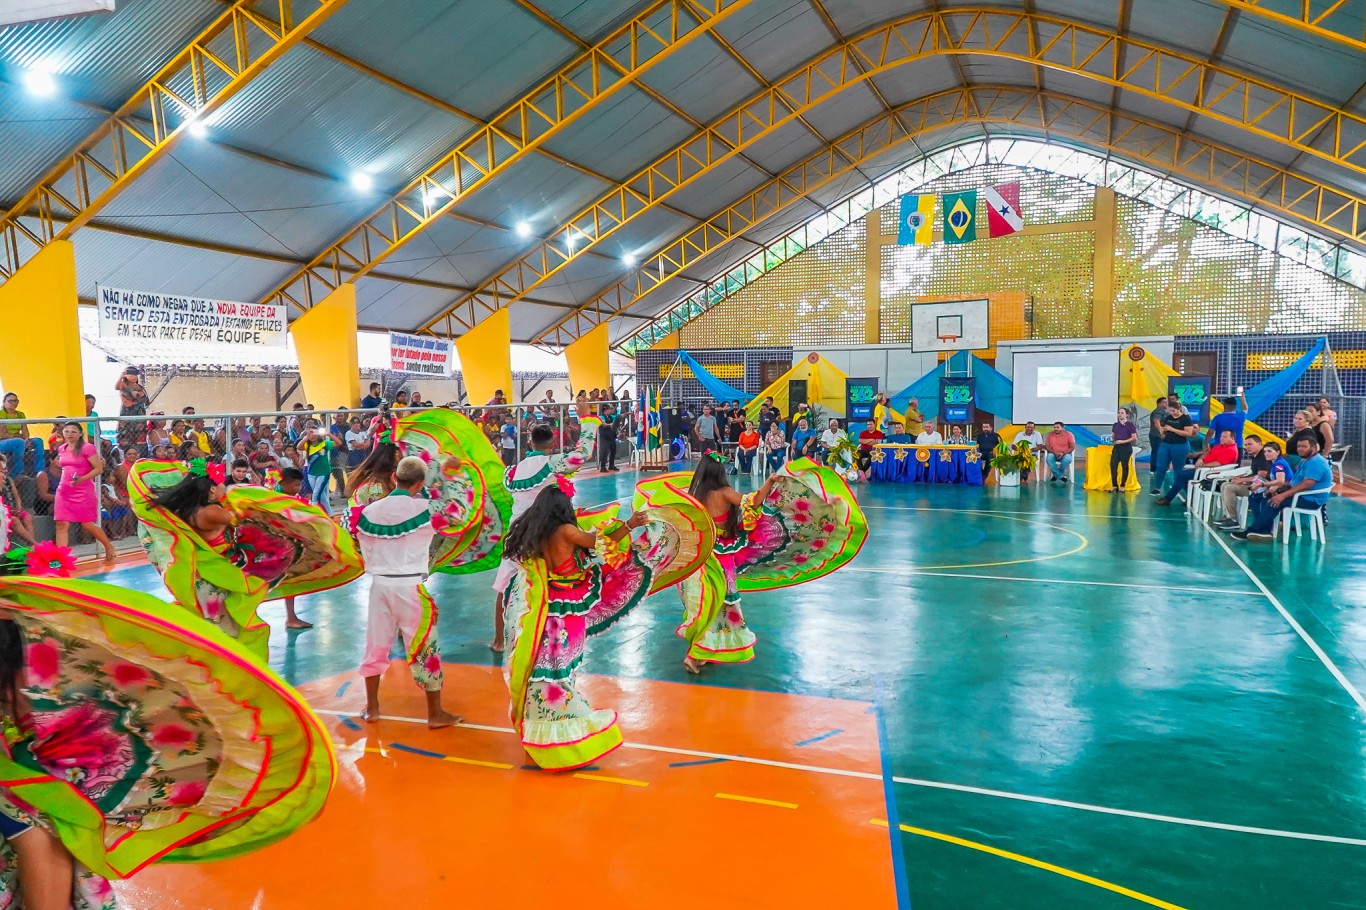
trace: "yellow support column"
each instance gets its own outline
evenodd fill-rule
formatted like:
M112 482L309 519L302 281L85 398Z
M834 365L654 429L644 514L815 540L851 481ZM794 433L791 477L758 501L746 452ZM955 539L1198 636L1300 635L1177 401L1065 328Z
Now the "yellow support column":
M301 380L305 399L321 409L329 410L341 404L351 409L359 405L360 378L359 374L355 284L343 284L293 322L290 331L299 361Z
M864 335L866 344L880 344L880 284L882 237L881 229L880 210L875 208L865 216L866 236L866 265L864 305L865 309L865 322Z
M73 244L69 241L55 241L41 250L0 287L0 322L5 326L0 335L0 386L20 397L20 409L31 417L85 414L81 348L77 315L78 299ZM31 435L39 437L38 427L30 428Z
M1117 217L1116 194L1111 188L1097 186L1094 197L1094 211L1093 308L1091 322L1091 336L1098 338L1111 337L1115 334L1113 324L1115 283L1114 272L1115 246Z
M612 390L609 362L609 323L602 323L565 348L570 384L575 391L581 388L587 390L594 388Z
M498 310L455 341L470 404L483 405L492 399L496 391L502 389L510 401L513 394L510 354L510 332L509 309Z

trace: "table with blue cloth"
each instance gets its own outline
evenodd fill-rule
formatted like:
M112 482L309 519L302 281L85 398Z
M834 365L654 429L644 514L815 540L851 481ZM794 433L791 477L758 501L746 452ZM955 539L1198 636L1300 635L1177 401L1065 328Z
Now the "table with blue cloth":
M981 486L983 482L982 457L976 445L942 445L882 444L874 447L868 479L874 482L954 484Z

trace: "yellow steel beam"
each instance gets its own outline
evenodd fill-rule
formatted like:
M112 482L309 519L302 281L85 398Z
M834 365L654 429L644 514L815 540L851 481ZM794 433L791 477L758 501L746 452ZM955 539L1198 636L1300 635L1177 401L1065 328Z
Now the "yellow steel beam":
M979 86L944 92L906 104L850 132L694 228L642 263L641 267L529 341L556 347L566 345L602 322L619 316L649 293L679 276L681 272L794 202L843 177L873 157L935 131L963 124L996 125L1107 149L1124 158L1293 219L1313 224L1324 232L1360 243L1366 241L1366 198L1345 193L1230 149L1194 139L1169 126L1116 112L1101 104L1023 87Z
M1018 10L956 9L923 13L880 26L837 45L790 76L738 105L681 145L592 203L551 236L485 282L476 293L462 297L421 328L431 332L444 321L450 333L454 323L468 329L488 314L516 302L615 231L783 125L837 96L842 90L894 68L941 54L1006 58L1062 70L1171 103L1190 112L1217 119L1366 173L1366 120L1206 61L1088 26ZM1311 142L1308 137L1330 126L1327 138Z
M277 21L259 13L253 0L239 0L220 16L23 197L0 220L0 238L5 250L0 262L0 280L5 280L51 241L68 238L169 150L189 120L206 116L228 100L342 6L347 0L276 0ZM20 219L28 212L37 212L36 224L23 224Z
M1225 4L1317 37L1343 44L1358 51L1366 51L1366 0L1218 0Z
M659 0L581 54L456 146L365 220L264 297L262 301L286 303L305 310L345 281L356 281L478 189L486 185L599 104L612 91L635 80L696 36L709 31L750 0L706 0L704 18L683 0Z

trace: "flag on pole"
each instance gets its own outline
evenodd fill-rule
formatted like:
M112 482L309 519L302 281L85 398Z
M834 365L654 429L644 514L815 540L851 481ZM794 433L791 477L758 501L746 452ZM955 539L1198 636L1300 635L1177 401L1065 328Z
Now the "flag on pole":
M976 189L957 193L946 193L943 197L944 220L943 235L945 243L966 243L976 239L975 215L977 196Z
M934 194L922 195L908 194L901 197L897 243L901 245L928 245L932 243L933 233L933 217L936 199Z
M659 393L657 389L650 388L645 422L647 435L646 442L646 451L652 451L660 447L661 422Z
M647 394L643 386L638 393L638 399L636 405L636 420L637 432L636 445L637 451L645 451L648 416Z
M1018 181L1001 185L984 188L984 194L987 207L989 236L993 238L1008 235L1022 230L1024 225L1019 206L1019 197L1020 185Z

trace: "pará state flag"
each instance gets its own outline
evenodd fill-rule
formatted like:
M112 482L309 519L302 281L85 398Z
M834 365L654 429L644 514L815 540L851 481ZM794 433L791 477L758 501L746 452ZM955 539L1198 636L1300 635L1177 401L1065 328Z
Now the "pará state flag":
M989 236L993 238L1008 235L1022 230L1024 225L1019 206L1019 197L1020 185L1017 181L993 187L987 187L983 191L987 207Z
M932 243L933 235L933 218L936 199L935 194L927 195L903 195L900 201L900 220L897 239L898 245L928 245Z
M976 239L975 215L977 198L976 189L957 193L944 193L943 198L944 219L943 234L945 243L953 244L970 242Z

